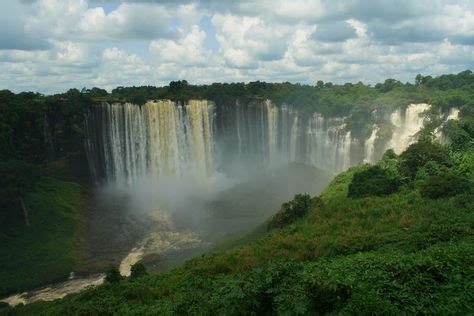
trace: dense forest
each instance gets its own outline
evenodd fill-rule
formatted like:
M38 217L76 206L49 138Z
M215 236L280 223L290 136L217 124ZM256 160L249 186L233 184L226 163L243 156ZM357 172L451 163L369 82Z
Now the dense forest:
M24 313L83 314L109 314L117 312L145 313L151 311L183 313L240 313L261 310L285 313L284 308L305 313L316 308L326 312L357 313L378 310L388 313L419 313L472 312L472 272L463 268L472 267L472 230L473 221L472 180L474 176L474 74L467 70L460 73L435 77L417 75L413 84L390 79L372 86L361 83L340 85L319 81L314 85L257 82L243 83L216 83L209 85L190 85L185 80L172 82L167 86L118 87L110 92L99 88L70 89L66 93L47 95L31 92L13 93L7 90L0 91L0 244L0 265L9 268L0 270L0 295L16 292L54 281L80 263L80 255L76 251L81 228L80 210L85 206L81 196L82 186L90 185L84 148L84 119L91 105L102 102L131 102L139 106L152 99L169 99L182 102L191 99L210 99L218 105L237 101L271 99L277 105L288 104L308 115L318 112L324 115L345 117L347 128L366 138L374 119L400 106L425 102L434 105L430 111L447 113L453 107L460 108L460 121L449 121L443 128L450 145L440 145L432 141L432 133L440 122L429 121L418 143L399 156L389 151L376 166L365 165L351 169L337 177L320 197L299 196L284 205L276 216L244 241L236 241L237 248L196 259L167 275L124 279L119 275L111 276L108 284L54 304L34 305L17 310ZM17 263L26 261L37 262L34 266ZM406 279L394 283L394 274Z

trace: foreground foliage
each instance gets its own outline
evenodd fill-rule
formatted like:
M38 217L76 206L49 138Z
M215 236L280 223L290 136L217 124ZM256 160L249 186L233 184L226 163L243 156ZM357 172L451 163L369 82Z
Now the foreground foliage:
M184 266L163 275L143 275L138 278L128 278L99 286L51 303L37 303L14 309L19 314L71 315L150 314L248 315L271 314L385 314L389 315L410 314L470 314L474 312L474 236L472 230L474 223L474 196L461 191L432 198L423 194L424 185L431 185L432 176L405 179L397 191L379 197L377 191L355 197L347 195L357 176L373 168L364 165L349 170L337 176L319 198L314 198L304 195L297 195L294 200L284 204L281 211L269 223L271 229L253 241L224 251L206 254L188 261ZM451 164L444 169L445 174L464 177L473 167L460 166L472 161L471 150L459 151L446 146ZM389 152L377 166L376 174L382 174L378 168L402 174L404 158ZM410 166L415 174L427 167L415 160L416 167ZM411 150L414 155L426 146L415 146ZM468 186L472 189L472 182L464 178Z
M397 191L400 184L400 180L398 176L393 174L388 170L377 166L372 166L355 174L349 186L348 193L348 197L360 197L374 195L381 196L393 193Z
M311 199L310 195L306 194L297 194L292 201L287 202L282 204L281 208L271 219L268 224L268 229L276 228L280 228L285 226L293 222L298 219L303 217L307 214L309 210L311 205L317 205L321 201L317 198Z
M77 250L80 226L79 213L82 207L81 203L80 189L78 185L49 178L43 178L24 198L24 205L29 211L29 226L25 226L21 215L19 220L10 217L4 218L0 235L0 295L21 291L66 278L79 262Z

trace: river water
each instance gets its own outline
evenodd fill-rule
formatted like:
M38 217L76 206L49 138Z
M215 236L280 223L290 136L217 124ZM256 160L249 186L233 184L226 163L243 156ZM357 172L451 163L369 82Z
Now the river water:
M202 246L202 242L200 238L197 234L190 231L174 231L171 224L168 229L158 231L149 234L134 247L121 261L119 267L120 273L124 276L130 276L130 270L132 265L148 256L156 258L165 252L183 251ZM88 287L92 287L100 285L104 282L105 274L94 274L83 277L75 277L73 272L71 272L70 278L65 281L44 286L38 289L19 293L0 299L0 301L8 303L11 307L20 304L27 304L39 301L51 301L62 298L66 295L79 292ZM163 218L163 213L160 219L164 222L168 222L169 218Z

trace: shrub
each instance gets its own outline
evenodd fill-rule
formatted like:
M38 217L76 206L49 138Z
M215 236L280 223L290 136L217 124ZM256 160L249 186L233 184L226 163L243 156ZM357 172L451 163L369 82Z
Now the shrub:
M474 147L474 121L470 120L461 121L451 120L446 124L443 129L443 134L447 136L450 140L451 144L450 143L451 148L455 151L463 151Z
M438 175L442 172L442 168L437 162L433 161L428 161L425 165L418 170L416 174L416 179L419 180L424 180L430 177Z
M451 159L455 162L455 166L451 169L453 173L470 179L474 177L474 149L463 152L451 152Z
M445 174L434 176L429 178L421 185L420 192L423 197L427 197L433 199L437 199L437 198L454 196L458 194L469 192L471 188L471 185L468 179L454 174L445 173Z
M123 277L120 273L117 267L111 267L106 273L105 281L109 283L116 283L123 279Z
M350 197L379 196L395 193L400 185L400 181L398 176L378 166L373 166L355 174L349 186L348 195Z
M130 274L131 279L134 279L142 276L147 275L147 271L145 266L140 262L137 262L131 266L131 276Z
M293 200L282 204L282 206L278 213L275 214L271 219L268 224L268 229L276 228L280 228L285 226L293 222L297 219L302 217L307 214L312 204L317 205L323 202L317 197L312 199L309 194L296 194Z
M398 157L396 153L395 153L393 149L388 149L388 151L387 149L383 155L382 159L396 159Z
M441 165L449 167L452 165L449 156L448 151L443 147L439 144L426 140L420 141L409 146L407 150L400 155L401 159L402 158L399 169L401 174L408 177L412 179L414 178L419 168L425 165L428 161L432 161L436 162Z

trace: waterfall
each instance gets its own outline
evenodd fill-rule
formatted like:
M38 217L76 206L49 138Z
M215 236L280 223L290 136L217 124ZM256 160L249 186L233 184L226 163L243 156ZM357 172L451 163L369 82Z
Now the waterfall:
M444 126L447 121L452 120L458 120L459 118L459 114L460 110L457 108L451 108L445 119L443 123L434 130L434 134L437 141L441 143L445 144L449 142L449 139L444 135L442 131Z
M351 150L352 140L350 131L345 130L344 118L335 118L325 119L322 115L315 113L309 122L307 127L306 162L307 163L321 169L334 173L347 169L351 164Z
M449 113L446 119L447 120L458 120L459 118L459 114L460 110L457 108L451 108Z
M368 163L374 163L375 161L375 142L379 128L375 125L374 124L370 137L365 141L364 146L364 161Z
M278 117L279 119L278 112L278 108L272 104L268 99L265 103L267 114L268 120L267 118L268 124L268 154L270 160L274 159L277 155L278 143Z
M162 175L180 177L191 175L199 179L203 179L214 171L213 156L213 103L206 101L191 101L183 106L168 100L149 101L142 106L127 103L103 104L92 108L86 120L87 131L89 136L86 143L91 169L99 177L101 175L111 182L131 184L144 176L156 178Z
M392 136L386 148L392 148L398 155L402 152L412 143L416 140L416 134L422 129L424 119L421 114L430 108L430 105L426 104L411 104L405 109L398 109L390 115L390 121L393 125Z
M363 161L374 163L384 149L393 148L399 154L412 142L423 125L423 118L419 115L430 107L426 104L412 104L405 108L396 110L387 118L393 127L391 139L378 139L380 127L375 124L369 137L364 140L355 139L346 127L344 116L328 118L316 112L308 117L301 115L294 106L285 104L277 106L269 100L261 101L256 100L216 106L208 100L191 100L184 104L178 104L170 100L148 101L143 107L128 103L103 104L92 106L87 116L85 125L87 134L86 145L91 172L99 180L105 179L110 182L132 184L144 177L155 179L164 176L204 181L217 172L226 172L238 164L251 173L252 169L294 162L307 164L331 173L337 173ZM457 113L453 109L448 117L456 117Z
M299 158L299 145L301 138L301 133L298 112L285 105L277 106L269 100L263 101L252 101L245 103L238 101L234 104L222 106L226 110L221 110L220 115L230 116L232 119L223 119L225 126L221 126L218 130L223 135L219 135L221 142L220 146L225 148L226 154L232 158L240 159L273 164L282 161L297 161Z

